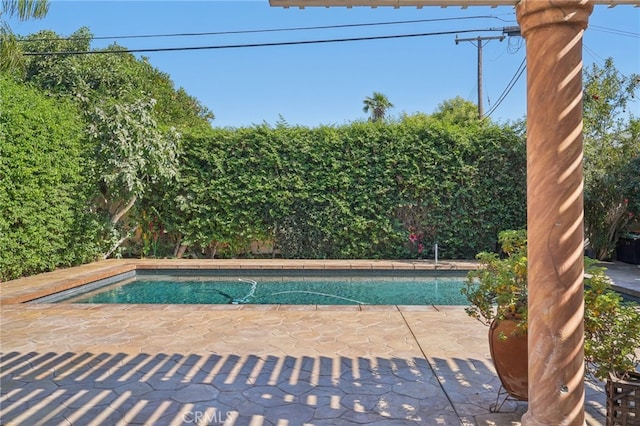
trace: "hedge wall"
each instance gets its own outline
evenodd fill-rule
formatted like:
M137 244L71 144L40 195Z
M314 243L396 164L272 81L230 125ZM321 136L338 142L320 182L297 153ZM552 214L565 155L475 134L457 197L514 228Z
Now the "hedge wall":
M341 126L303 127L280 125L195 130L184 135L178 179L148 190L130 214L129 221L141 226L129 253L156 256L183 255L229 257L249 255L251 242L264 241L273 243L284 258L433 258L433 245L438 242L441 258L473 258L478 251L494 250L499 230L524 228L526 221L525 139L509 126L473 122L457 123L445 119L420 115L389 123L356 122ZM86 144L85 123L74 105L3 77L0 81L2 104L0 121L0 281L93 260L100 251L102 219L97 214L95 177L91 171L91 147Z
M526 223L526 157L524 139L508 126L487 125L466 127L425 117L393 123L358 122L343 126L314 128L264 125L237 129L216 129L212 133L198 136L189 135L184 142L184 155L178 184L168 191L159 213L168 232L183 236L182 243L221 256L237 256L243 254L252 240L272 240L284 257L327 258L397 258L433 256L433 245L438 242L443 258L473 258L478 251L495 249L498 230L523 228Z
M0 80L0 92L2 96L2 107L0 111L0 280L7 280L85 261L91 258L90 235L84 233L86 226L88 201L83 196L83 159L82 150L83 124L75 107L70 103L45 96L39 92L2 76Z

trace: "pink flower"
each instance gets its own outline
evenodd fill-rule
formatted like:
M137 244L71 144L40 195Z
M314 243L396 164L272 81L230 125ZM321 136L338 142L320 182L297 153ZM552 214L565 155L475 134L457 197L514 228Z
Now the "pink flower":
M418 238L418 237L415 233L411 233L409 236L409 240L414 243L417 242Z

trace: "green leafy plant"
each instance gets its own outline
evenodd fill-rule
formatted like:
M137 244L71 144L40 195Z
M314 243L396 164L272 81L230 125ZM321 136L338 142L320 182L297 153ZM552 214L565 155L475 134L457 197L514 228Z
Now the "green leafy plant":
M212 116L194 100L173 90L170 79L133 55L78 55L71 57L28 57L25 81L16 83L19 88L28 86L51 98L68 98L70 107L75 104L83 153L80 180L87 197L73 209L82 210L82 223L71 226L74 235L93 236L71 246L86 260L97 250L103 255L141 255L208 257L249 256L252 242L271 240L282 257L343 258L387 258L432 257L431 247L438 242L440 258L463 259L494 246L496 231L502 227L521 227L526 221L525 138L511 127L487 121L475 126L449 117L463 116L470 106L453 102L446 116L420 114L375 123L367 121L313 128L288 125L283 118L274 126L263 124L244 128L212 128L207 120ZM35 52L55 50L89 51L91 35L88 29L80 29L69 39L62 40L53 33L44 32L24 38L27 48ZM5 257L14 277L29 273L19 256ZM163 230L156 236L141 216L142 211L159 213L152 230ZM416 206L412 223L406 222L405 206ZM408 227L413 225L423 241L410 241ZM48 256L46 269L66 264ZM27 124L7 128L27 135ZM60 195L73 200L79 190L66 191ZM9 243L24 248L23 234ZM10 166L17 161L10 153L3 160ZM54 235L69 242L69 231ZM38 242L38 236L28 237L29 244ZM496 167L505 171L496 175Z
M388 99L385 95L379 92L373 92L373 95L370 97L366 97L362 104L364 104L363 111L366 113L371 112L370 120L374 122L381 121L385 118L386 111L394 106Z
M86 141L82 135L83 122L79 111L67 100L48 97L36 89L16 83L13 79L2 76L0 80L0 92L2 96L2 108L0 117L0 281L8 280L52 270L59 266L67 266L93 260L96 256L97 228L87 207L90 201L90 190L85 180L87 171L86 156Z
M640 307L632 303L625 303L620 295L612 290L609 278L605 275L605 268L597 266L595 260L587 258L585 262L585 293L584 330L585 340L584 351L587 374L594 378L605 380L611 375L623 377L629 372L634 371L639 365L638 350L640 346ZM483 252L477 255L482 268L470 272L464 286L461 291L467 298L470 305L464 309L471 316L488 326L495 319L518 319L517 332L527 332L527 279L526 230L510 230L499 233L499 240L505 257L501 259L497 253Z
M640 90L640 76L636 74L624 75L617 70L612 59L608 57L603 66L595 64L584 70L584 95L583 99L584 121L584 174L585 178L584 203L585 235L597 259L608 259L613 257L616 244L619 238L628 228L638 210L640 199L638 187L638 176L640 145L640 119L634 115L630 106Z
M585 353L586 369L588 374L600 380L607 380L611 374L619 378L625 378L629 372L635 371L640 364L638 353L640 346L640 313L638 305L625 303L620 295L611 290L611 285L605 273L605 268L596 266L589 258L586 269L585 308L584 328L585 336Z
M517 330L521 332L527 332L527 300L528 296L527 277L526 230L509 230L500 232L498 240L505 255L502 259L497 253L487 252L481 252L476 256L480 264L480 269L469 272L465 285L461 290L471 304L464 311L487 326L495 319L515 319L519 322Z

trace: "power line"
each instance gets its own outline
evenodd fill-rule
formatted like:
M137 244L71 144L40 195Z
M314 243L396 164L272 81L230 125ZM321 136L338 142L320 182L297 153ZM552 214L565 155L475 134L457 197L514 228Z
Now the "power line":
M157 48L97 50L87 51L66 51L44 52L25 52L22 54L29 56L79 55L102 54L141 53L173 51L188 51L239 48L262 47L284 46L316 44L347 42L409 38L477 32L491 32L502 31L501 27L484 29L462 30L407 34L348 38L298 41L282 42L260 43L225 45L178 47Z
M186 37L197 36L220 35L246 34L311 30L347 28L375 26L407 24L448 21L474 19L497 19L503 22L511 22L494 15L475 15L477 16L462 17L440 18L412 20L365 23L348 24L315 26L283 28L267 29L245 30L222 31L212 32L178 33L158 34L134 35L112 36L79 37L51 38L23 39L19 41L60 41L83 40L125 39L142 38Z
M590 25L589 28L592 29L599 31L617 35L638 38L640 38L640 33L637 33L615 29L603 27L594 25Z
M507 52L511 54L515 54L516 53L524 46L524 42L523 38L519 37L518 38L514 37L509 37L508 39L507 48Z
M584 51L588 53L590 55L597 61L601 64L605 62L605 59L599 55L592 49L590 48L583 42L583 47Z
M584 43L583 42L583 47L584 51L590 55L594 59L594 63L598 64L597 65L602 67L606 63L606 59L601 56L588 46ZM615 70L617 75L621 78L625 78L627 77L618 70Z
M506 98L526 69L526 66L522 67L524 64L524 59L521 65L522 69L517 70L512 79L503 92L492 108L483 116L483 119L488 118L501 104Z
M482 118L488 118L498 107L506 98L526 69L526 57L525 57L502 93L496 102L486 114L484 114Z

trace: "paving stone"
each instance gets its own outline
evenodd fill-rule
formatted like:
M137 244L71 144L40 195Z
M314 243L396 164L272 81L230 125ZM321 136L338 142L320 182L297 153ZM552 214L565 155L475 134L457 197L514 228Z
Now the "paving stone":
M455 413L448 411L442 411L436 412L430 411L422 416L421 424L428 426L453 425L468 426L472 426L464 424L461 420Z
M308 392L313 389L313 385L303 382L299 382L295 384L291 384L287 382L281 382L276 386L285 393L292 395L299 396Z
M489 413L488 408L494 401L499 382L489 356L486 328L466 314L461 307L361 307L348 311L330 308L274 306L270 307L194 305L145 305L3 304L0 313L0 385L3 398L0 414L3 424L110 424L177 424L194 425L183 416L191 411L231 410L235 425L278 424L351 425L470 425L517 425L527 403L515 403L511 413ZM9 283L0 286L0 299L5 300L11 292L27 292L76 278L79 270L82 274L103 273L110 268L128 268L129 261L106 261ZM587 425L602 423L604 395L601 386L587 387ZM357 267L371 269L385 264L413 269L429 265L423 262L348 261ZM346 263L277 260L280 266L322 265L335 267ZM201 264L236 268L247 264L247 260L214 261ZM144 261L144 265L194 265L193 261ZM259 260L266 268L274 263ZM456 416L450 400L462 418Z
M4 397L6 395L15 393L15 392L23 389L27 382L25 381L15 379L12 375L8 375L0 377L0 395Z
M23 411L20 415L14 418L13 422L5 423L10 426L17 425L29 424L38 425L47 425L52 424L63 426L71 425L63 415L64 407L58 406L56 411L53 407L38 405L33 406L28 410ZM0 413L0 419L4 418Z
M191 384L172 392L172 399L178 402L185 403L190 403L213 400L219 395L219 390L212 385L198 384Z
M27 381L24 385L20 387L20 395L29 395L29 399L33 401L38 401L47 397L54 392L59 389L59 385L55 381L46 379L45 380ZM10 400L15 400L15 397L11 397Z
M230 407L220 403L218 400L202 402L194 404L189 404L189 411L188 415L184 415L185 419L195 425L216 425L223 424L228 419L239 413L239 412ZM253 416L256 413L252 413Z
M339 386L345 393L350 394L359 394L380 395L388 392L392 390L392 385L384 383L366 382L341 380Z
M122 418L123 414L117 410L109 406L101 407L94 407L90 406L83 409L68 409L64 411L62 415L70 424L77 425L102 424L117 425Z
M192 383L188 378L184 377L174 376L167 378L153 376L153 377L144 381L154 390L168 390L173 391L181 389L187 386Z
M406 396L410 396L414 398L423 399L428 399L441 394L442 390L439 386L428 383L420 382L400 382L392 386L393 393Z
M96 406L94 407L106 406L110 404L117 398L117 394L110 390L87 389L86 384L84 389L76 390L73 388L66 389L64 400L60 401L60 404L71 409L81 409L88 406Z
M383 420L385 418L374 412L356 412L352 410L346 410L340 418L340 420L337 424L344 420L357 424L368 425L377 421Z
M193 421L194 419L194 414L190 406L179 405L177 410L165 413L160 413L160 415L152 419L155 421L151 423L147 421L146 425L184 425L195 426Z
M479 426L506 426L519 425L522 413L490 413L486 414L478 415L473 418L474 423Z
M233 420L229 423L235 426L251 426L258 425L263 426L261 425L268 426L275 426L277 425L268 420L264 418L265 417L260 415L248 416L243 416L239 415L236 417L232 417Z
M342 407L339 409L335 409L330 407L324 406L326 407L320 407L315 409L314 414L314 421L325 419L334 419L334 425L336 421L335 419L342 418L342 415L347 411L346 408Z
M346 409L361 413L366 412L370 412L374 410L384 396L380 395L354 394L348 393L342 397L340 401L341 405L345 407Z
M373 410L384 416L394 419L400 419L417 421L421 420L419 413L420 403L418 399L405 396L401 396L396 394L390 393L379 399Z
M247 401L243 395L236 392L221 391L216 399L216 408L224 407L228 411L233 409L237 409L240 405Z
M340 426L360 425L363 423L358 423L344 419L337 420L333 418L328 419L324 419L320 418L321 419L314 420L313 425L316 426L335 426L339 425Z
M266 407L276 406L286 404L285 399L288 394L276 387L264 386L255 386L241 393L250 401ZM298 397L294 397L296 400ZM292 400L287 402L293 402Z
M413 381L418 380L425 380L433 375L432 372L428 366L423 366L415 365L412 361L403 359L393 359L393 364L391 368L393 374L403 380Z
M266 408L262 405L254 402L245 400L236 406L233 406L232 411L233 411L244 418L256 416L264 417L264 412Z
M312 422L314 414L314 408L298 404L288 404L279 406L267 407L264 412L264 418L275 424L279 423L283 420L293 421L297 424L303 424Z
M427 409L432 408L437 410L446 409L453 410L452 402L449 398L448 394L444 392L439 392L435 395L424 399L419 399L422 409ZM457 406L453 402L453 406Z
M405 420L399 419L386 419L384 420L376 421L369 424L368 426L396 426L419 425L424 425L429 424L422 419L417 420L403 419ZM439 423L442 424L444 423Z
M121 395L125 394L129 395L133 397L140 397L154 390L148 383L134 381L125 383L113 388L113 390L117 395Z

